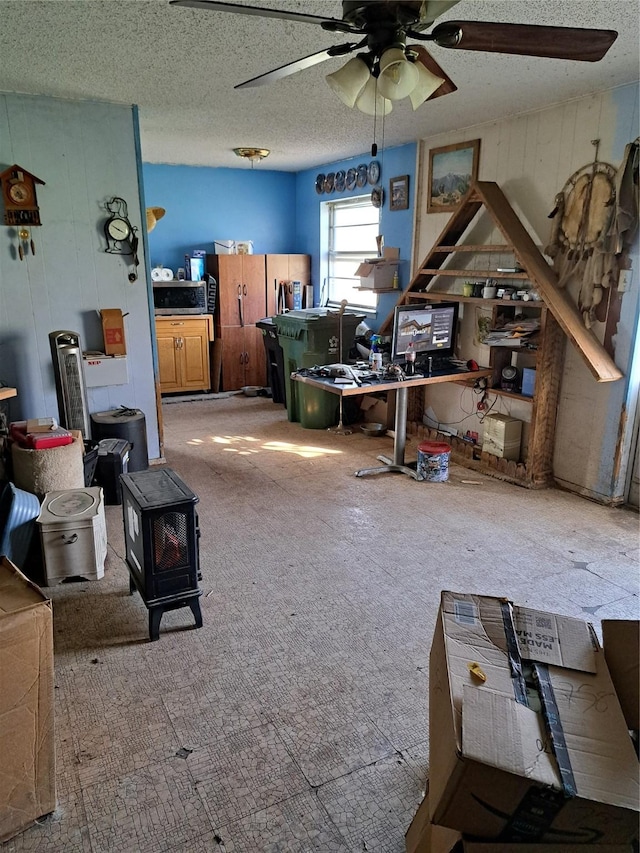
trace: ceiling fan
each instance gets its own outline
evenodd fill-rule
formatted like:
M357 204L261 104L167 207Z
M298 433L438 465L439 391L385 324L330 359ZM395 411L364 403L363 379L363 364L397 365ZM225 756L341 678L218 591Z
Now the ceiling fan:
M170 4L253 16L274 18L318 25L326 31L356 36L358 40L335 45L284 65L237 85L236 89L253 87L273 82L334 57L361 51L336 72L326 77L328 84L346 105L372 115L384 115L391 111L392 102L408 96L415 110L426 101L456 91L456 86L422 44L407 44L407 39L435 43L438 47L548 58L595 62L601 60L617 37L617 32L608 30L472 21L445 21L426 32L438 18L460 0L343 0L343 18L339 19L213 0L170 0Z

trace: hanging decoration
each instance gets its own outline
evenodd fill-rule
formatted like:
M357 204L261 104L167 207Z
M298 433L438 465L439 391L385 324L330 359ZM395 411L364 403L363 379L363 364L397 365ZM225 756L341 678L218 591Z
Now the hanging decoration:
M105 203L105 209L111 214L104 224L104 231L107 242L106 253L128 256L132 256L132 262L135 269L128 274L129 282L137 281L137 268L139 261L137 251L138 245L137 228L131 225L128 216L128 210L126 202L121 197L114 197Z
M638 142L631 143L625 152L625 159L619 170L608 163L597 160L600 140L592 140L595 150L594 161L578 170L571 176L555 199L555 207L548 217L554 219L550 241L544 252L552 258L559 285L576 291L576 302L586 327L591 329L597 318L596 313L606 291L611 292L617 288L620 271L624 266L631 241L629 234L637 231L638 213L637 180Z
M17 248L17 254L22 261L29 251L35 256L35 245L28 228L41 225L39 210L36 193L36 184L45 185L43 181L19 165L15 164L0 173L4 206L4 224L15 227L18 239Z

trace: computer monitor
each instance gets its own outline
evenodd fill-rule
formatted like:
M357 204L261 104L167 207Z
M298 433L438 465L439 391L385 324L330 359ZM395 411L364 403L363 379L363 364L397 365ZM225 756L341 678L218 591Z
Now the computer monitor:
M405 361L405 355L409 342L413 343L417 361L422 361L429 356L450 357L454 355L456 337L458 310L458 303L438 303L431 305L396 305L392 339L392 361L397 362Z

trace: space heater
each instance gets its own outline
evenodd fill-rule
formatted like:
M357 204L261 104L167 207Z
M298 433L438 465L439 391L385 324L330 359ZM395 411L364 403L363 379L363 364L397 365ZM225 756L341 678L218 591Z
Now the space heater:
M86 386L84 377L82 361L82 352L79 335L70 331L56 331L49 334L58 404L60 425L69 430L76 429L81 431L84 439L89 439L91 435Z

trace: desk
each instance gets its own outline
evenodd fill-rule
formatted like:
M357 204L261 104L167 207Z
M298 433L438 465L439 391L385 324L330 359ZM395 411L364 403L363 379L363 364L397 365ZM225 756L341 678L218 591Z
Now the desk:
M295 373L290 374L292 379L341 396L356 396L378 391L397 390L394 430L394 438L393 459L383 455L377 457L384 465L355 471L356 476L389 472L397 472L406 474L417 480L417 472L404 461L406 438L408 392L410 388L439 383L461 381L465 382L492 375L492 370L481 369L476 371L425 377L421 376L401 380L379 380L358 385L354 382L346 384L336 384L332 378L325 378L306 376Z

